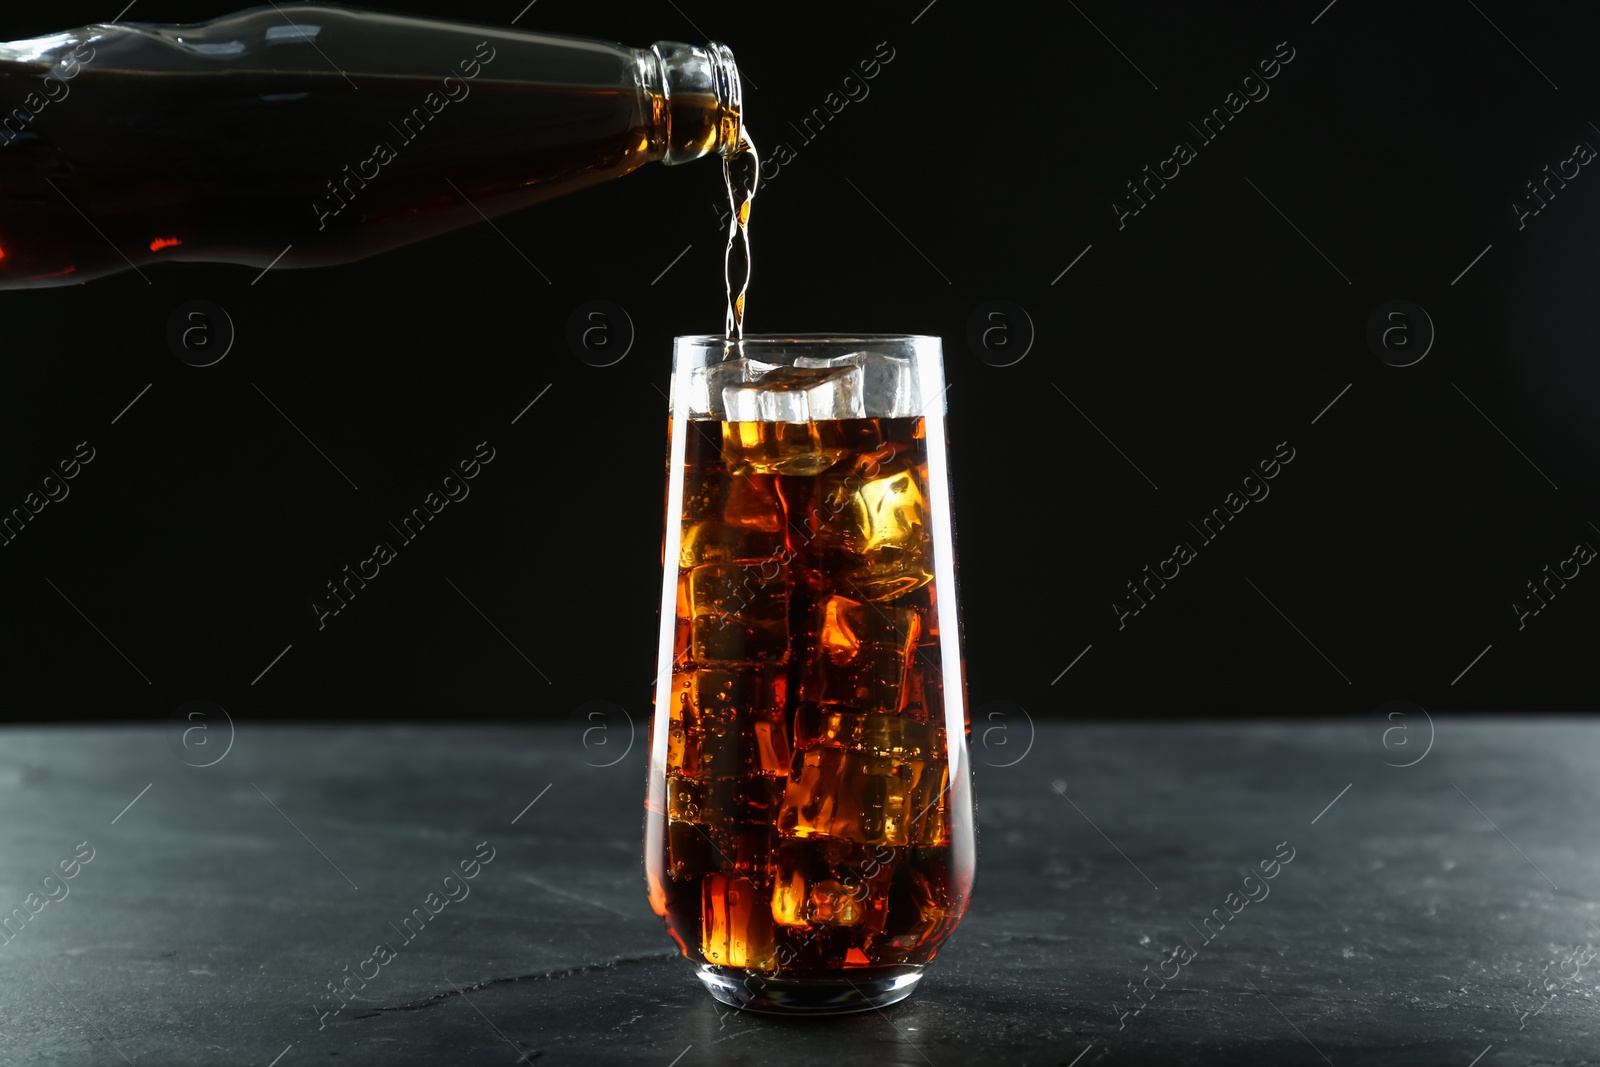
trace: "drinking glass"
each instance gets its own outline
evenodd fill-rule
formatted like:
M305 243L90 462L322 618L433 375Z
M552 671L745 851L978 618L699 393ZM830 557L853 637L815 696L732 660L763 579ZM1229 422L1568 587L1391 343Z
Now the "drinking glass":
M651 905L713 996L727 1005L759 1011L822 1014L877 1008L908 997L966 910L975 866L965 691L955 579L940 340L925 336L749 336L737 343L720 336L677 337L672 382L659 658L646 799L645 864Z

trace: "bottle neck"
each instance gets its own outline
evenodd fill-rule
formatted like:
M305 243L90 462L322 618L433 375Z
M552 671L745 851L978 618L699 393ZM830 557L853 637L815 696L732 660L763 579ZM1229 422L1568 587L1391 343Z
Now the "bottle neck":
M731 50L715 41L703 48L674 42L659 42L639 52L642 87L649 95L653 112L654 137L662 161L670 165L681 163L714 153L727 157L736 153L741 134L742 95L740 78Z

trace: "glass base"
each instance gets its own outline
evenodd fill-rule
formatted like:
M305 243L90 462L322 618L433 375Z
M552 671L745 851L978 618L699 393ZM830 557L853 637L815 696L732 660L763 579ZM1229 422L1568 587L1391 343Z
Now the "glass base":
M922 978L923 966L917 965L865 969L816 978L780 978L742 969L702 963L697 975L717 1001L734 1008L761 1013L792 1015L835 1015L870 1010L894 1004L910 996Z

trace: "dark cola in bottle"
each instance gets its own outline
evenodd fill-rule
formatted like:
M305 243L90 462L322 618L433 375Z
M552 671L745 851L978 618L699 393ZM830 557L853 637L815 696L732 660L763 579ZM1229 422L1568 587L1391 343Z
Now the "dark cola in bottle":
M193 25L100 24L0 46L0 288L71 284L168 259L286 268L349 262L622 176L649 161L678 163L710 154L735 155L741 142L739 76L728 48L660 42L645 49L524 31L310 4L280 4Z

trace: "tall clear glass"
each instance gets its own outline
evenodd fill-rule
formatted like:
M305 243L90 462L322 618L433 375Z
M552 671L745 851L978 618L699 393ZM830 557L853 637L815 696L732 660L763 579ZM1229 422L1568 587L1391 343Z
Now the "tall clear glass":
M746 336L740 352L723 336L677 337L672 383L660 641L646 803L645 864L651 904L716 1000L752 1011L822 1014L878 1008L909 996L967 908L975 863L967 740L968 721L955 580L940 340L934 336Z

